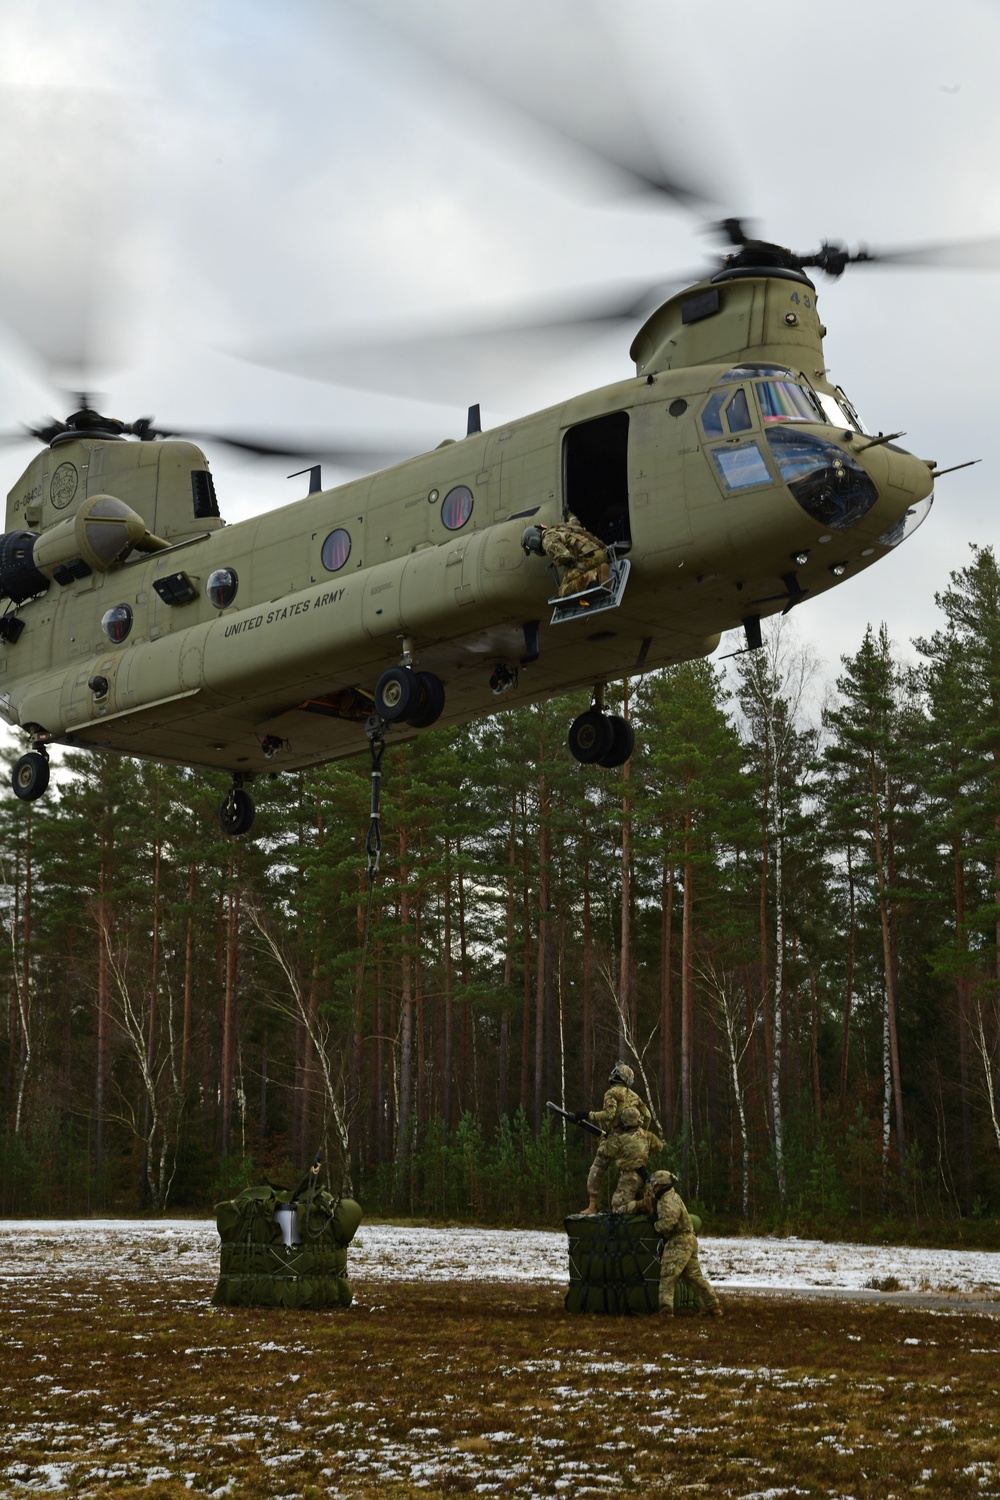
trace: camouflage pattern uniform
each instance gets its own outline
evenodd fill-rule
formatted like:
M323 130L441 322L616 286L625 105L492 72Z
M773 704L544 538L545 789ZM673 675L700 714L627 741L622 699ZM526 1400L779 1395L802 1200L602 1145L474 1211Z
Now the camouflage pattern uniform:
M619 1062L612 1071L601 1109L589 1112L587 1118L606 1132L597 1149L587 1180L587 1189L591 1200L597 1200L608 1165L616 1156L616 1139L621 1111L629 1106L638 1109L642 1128L646 1129L651 1121L650 1111L631 1087L634 1077L632 1069Z
M618 1165L619 1177L612 1199L611 1212L617 1214L628 1214L644 1209L646 1197L645 1171L650 1153L662 1150L663 1142L653 1133L642 1126L639 1108L628 1106L621 1111L619 1118L619 1129L610 1139L613 1146L613 1156Z
M673 1173L658 1171L651 1176L648 1183L656 1198L656 1214L655 1227L663 1238L659 1295L660 1314L673 1315L675 1283L679 1277L696 1292L706 1312L718 1315L722 1312L719 1300L700 1268L696 1235L685 1204L673 1187Z
M559 589L560 597L580 591L606 579L608 558L605 546L598 538L584 528L574 515L569 515L564 523L545 527L542 532L541 544L544 555L566 570Z

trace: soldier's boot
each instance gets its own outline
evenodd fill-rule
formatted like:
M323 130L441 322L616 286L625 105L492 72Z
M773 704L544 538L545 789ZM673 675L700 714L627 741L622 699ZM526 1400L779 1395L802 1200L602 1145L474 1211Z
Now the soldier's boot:
M710 1317L716 1317L720 1318L724 1316L724 1311L721 1305L717 1304L704 1310L703 1316Z
M595 1215L598 1211L598 1197L592 1194L589 1199L588 1207L581 1211L584 1215Z
M658 1311L658 1315L661 1317L668 1317L672 1318L675 1316L673 1307L670 1305L660 1304Z

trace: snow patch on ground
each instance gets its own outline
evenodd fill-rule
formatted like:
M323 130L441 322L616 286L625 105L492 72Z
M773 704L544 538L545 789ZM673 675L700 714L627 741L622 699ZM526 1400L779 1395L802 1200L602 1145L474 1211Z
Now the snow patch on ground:
M1000 1252L840 1244L790 1238L705 1236L700 1241L702 1266L719 1289L753 1287L794 1290L822 1288L856 1290L894 1278L900 1291L1000 1297ZM56 1271L67 1277L98 1277L124 1283L159 1271L172 1288L183 1282L200 1289L218 1274L219 1238L211 1220L0 1220L0 1284L47 1279ZM377 1226L362 1227L349 1252L349 1275L357 1281L476 1281L565 1284L568 1275L565 1234L555 1231Z

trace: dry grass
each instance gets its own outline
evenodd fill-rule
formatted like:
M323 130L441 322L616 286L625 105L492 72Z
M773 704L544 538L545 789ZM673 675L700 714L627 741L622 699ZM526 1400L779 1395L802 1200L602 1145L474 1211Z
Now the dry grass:
M995 1397L1000 1321L988 1315L869 1305L729 1298L726 1319L623 1320L565 1315L559 1293L548 1288L356 1285L356 1304L347 1312L307 1314L258 1310L213 1312L186 1282L172 1305L165 1281L129 1290L48 1280L28 1285L7 1309L0 1388L0 1494L62 1493L169 1500L195 1493L248 1497L523 1495L616 1496L625 1488L635 1495L904 1497L913 1495L1000 1496L1000 1411Z

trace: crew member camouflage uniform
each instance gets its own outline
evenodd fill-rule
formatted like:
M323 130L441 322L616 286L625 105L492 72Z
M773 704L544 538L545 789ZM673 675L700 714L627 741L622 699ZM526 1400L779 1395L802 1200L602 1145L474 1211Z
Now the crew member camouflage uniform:
M626 1064L618 1063L612 1071L601 1109L589 1112L588 1119L606 1132L597 1149L587 1180L587 1190L592 1203L599 1197L601 1186L610 1161L615 1159L615 1139L622 1110L629 1107L638 1109L642 1128L647 1129L651 1118L650 1111L631 1087L634 1077L633 1071Z
M650 1176L649 1185L656 1201L655 1227L663 1238L659 1295L659 1310L661 1315L673 1315L675 1283L679 1277L696 1292L706 1312L718 1316L723 1315L719 1300L700 1268L696 1235L685 1204L673 1186L673 1173L659 1170Z
M544 554L566 571L558 591L561 598L606 580L608 559L605 545L579 522L575 516L570 515L564 523L546 527L542 530L541 544Z
M615 1214L629 1214L644 1208L646 1199L645 1170L650 1153L662 1151L663 1143L654 1133L642 1127L640 1111L632 1105L621 1110L619 1118L619 1130L609 1138L613 1148L613 1157L619 1168L618 1181L612 1198L611 1211Z

